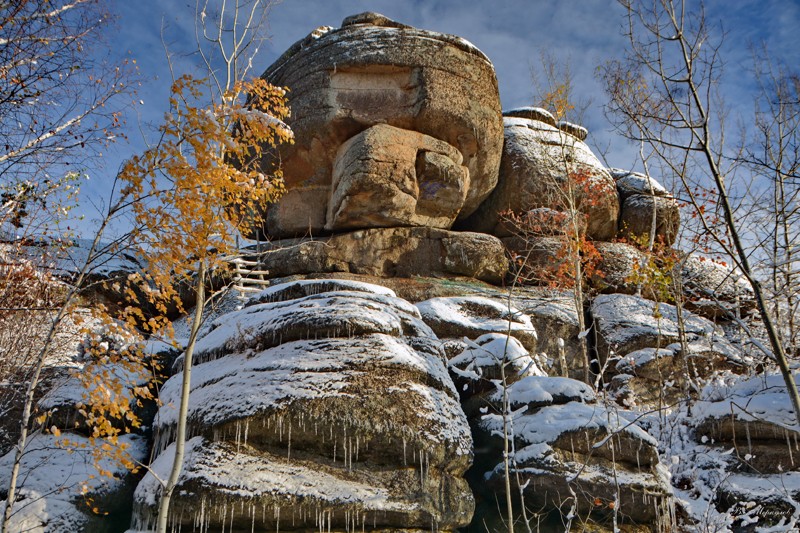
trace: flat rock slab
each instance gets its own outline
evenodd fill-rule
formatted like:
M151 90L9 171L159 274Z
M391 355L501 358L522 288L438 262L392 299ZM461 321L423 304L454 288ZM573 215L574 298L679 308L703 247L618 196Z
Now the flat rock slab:
M262 259L263 267L274 277L316 273L350 273L381 277L409 277L417 275L451 277L467 277L498 284L502 282L508 270L508 263L502 243L496 238L489 235L466 232L456 232L424 227L399 227L370 229L341 234L316 240L291 240L273 241Z
M598 341L598 352L602 364L611 357L622 357L641 348L664 348L678 342L678 316L675 306L656 302L635 296L618 294L596 296L591 305L591 312L597 325ZM743 363L742 356L725 338L723 332L711 322L688 311L683 310L684 326L691 355L704 353L711 357L719 357L735 364Z

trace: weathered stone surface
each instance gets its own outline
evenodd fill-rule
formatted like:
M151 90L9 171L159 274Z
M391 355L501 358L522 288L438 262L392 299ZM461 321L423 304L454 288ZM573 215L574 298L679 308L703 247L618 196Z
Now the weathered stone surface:
M469 175L466 167L461 166L462 155L455 147L423 134L382 124L369 128L345 142L338 151L333 165L332 194L328 207L326 229L337 231L374 227L421 226L449 229L463 206L469 186Z
M616 234L619 209L619 201L612 177L587 146L577 138L543 122L517 117L504 118L505 141L498 185L476 213L462 224L464 229L494 234L501 219L501 212L510 211L521 213L540 206L561 211L569 211L562 194L568 179L573 181L573 186L576 191L573 200L578 210L587 216L587 235L593 239L608 240Z
M561 121L556 125L560 130L566 133L575 137L581 141L585 141L588 135L588 130L582 126L572 123L565 121Z
M512 117L523 118L541 122L557 128L557 123L554 116L546 109L538 107L522 107L504 111L503 112L503 117Z
M467 524L475 504L463 475L472 462L472 442L468 425L445 365L440 343L414 306L394 296L391 290L356 282L323 280L297 282L268 288L242 308L218 318L197 343L188 412L190 443L172 513L176 521L191 525L197 512L205 508L206 528L257 523L260 528L279 527L277 513L250 513L251 506L283 507L286 519L302 525L315 524L319 513L325 513L333 528L345 529L366 516L378 528L418 528L433 522L446 531ZM159 392L163 404L153 424L158 455L155 470L171 464L171 446L183 376L179 373L168 380ZM144 527L154 519L159 484L151 475L143 480L136 492L137 521Z
M457 148L469 173L470 182L460 216L468 216L496 185L503 140L499 93L492 63L478 50L462 38L401 26L377 14L349 17L343 27L313 34L295 44L263 74L273 84L288 87L292 116L288 121L295 134L295 144L279 148L287 189L308 189L317 186L330 186L334 161L341 144L369 127L382 123L425 134ZM279 224L265 228L272 237L295 236ZM312 232L317 235L324 227L313 227ZM314 220L324 218L317 213L308 217ZM309 209L322 207L309 202Z
M752 288L744 278L729 267L706 258L691 254L679 263L681 284L686 298L686 305L694 312L712 319L736 315L737 309L743 314L755 308L754 294Z
M699 400L693 407L695 422L695 437L699 442L734 448L735 470L768 474L800 470L800 458L797 454L797 444L800 439L800 431L782 376L777 374L746 378L732 379L727 382L711 382L704 387ZM794 380L800 382L800 375L796 375Z
M460 276L474 278L497 284L503 280L508 270L508 263L502 243L497 238L487 235L465 232L452 232L430 228L419 227L415 228L378 228L337 235L317 240L293 240L273 241L268 248L270 252L263 255L263 266L274 277L311 273L341 272L383 277L407 277L416 275L437 276Z
M299 186L287 190L278 202L270 205L269 209L264 212L265 220L265 225L273 235L285 235L315 237L324 230L331 189L330 185L313 185ZM262 238L266 236L265 232L259 233Z
M637 248L628 244L617 242L595 242L595 247L600 255L601 259L597 267L600 272L590 277L589 282L592 287L606 293L617 293L632 294L636 292L643 265L647 264L647 256ZM649 292L647 287L642 287L645 295Z
M522 283L535 285L539 284L546 285L557 278L562 267L566 260L567 242L566 238L562 236L529 236L523 237L515 236L500 239L511 257L511 272Z
M653 226L653 213L655 209L655 239L670 247L677 237L680 223L679 207L677 202L672 196L653 196L642 194L632 194L623 200L619 224L621 236L641 242L647 242Z
M618 169L609 169L615 179L617 190L622 201L626 200L630 195L638 194L663 197L670 196L669 191L654 178L637 172L630 172Z
M323 521L333 530L342 531L363 526L371 530L423 530L433 522L445 531L469 521L475 503L464 480L457 475L432 469L422 477L415 467L390 470L377 468L371 472L354 457L352 466L346 454L336 462L309 461L308 455L279 453L243 443L215 442L196 437L187 442L188 450L180 480L172 502L174 523L190 530L200 519L206 528L223 525L233 531L277 531L298 529L304 531L316 530ZM151 530L157 514L158 482L148 473L135 493L136 519L134 523L135 530ZM156 461L156 467L167 468L174 456L172 445ZM414 464L409 450L409 465Z

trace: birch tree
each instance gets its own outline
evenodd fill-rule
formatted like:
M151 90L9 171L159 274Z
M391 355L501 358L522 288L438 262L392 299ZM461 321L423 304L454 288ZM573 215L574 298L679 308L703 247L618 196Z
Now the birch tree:
M610 100L609 111L615 117L620 131L630 139L646 144L682 185L682 192L702 230L702 237L710 240L719 252L728 256L753 288L758 313L769 341L768 357L777 364L783 376L797 419L800 424L800 400L774 310L753 262L752 249L737 215L734 194L742 154L726 145L725 128L726 110L718 90L722 72L721 42L706 23L702 6L692 9L690 2L682 0L619 0L627 13L626 34L630 45L623 60L610 62L601 71ZM710 197L713 209L706 208Z

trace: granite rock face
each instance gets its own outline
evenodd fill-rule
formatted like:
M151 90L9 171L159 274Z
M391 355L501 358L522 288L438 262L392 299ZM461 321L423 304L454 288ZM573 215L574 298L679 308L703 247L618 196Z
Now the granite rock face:
M621 207L619 226L621 237L647 242L653 229L656 240L667 246L671 246L676 240L680 223L680 216L678 203L672 195L653 177L641 173L620 171L615 173L616 187L620 197Z
M275 85L288 87L292 116L288 121L295 134L295 144L280 148L280 159L288 192L286 198L267 208L265 234L279 238L320 232L338 227L339 222L326 216L338 214L339 205L331 199L347 196L345 191L337 191L334 176L338 157L350 161L340 150L347 141L375 125L383 124L407 131L410 137L418 133L443 143L432 151L425 149L432 141L415 141L419 152L402 158L406 167L395 186L401 189L421 171L418 181L423 207L432 197L439 202L433 184L448 183L457 178L468 177L468 181L461 181L459 190L448 209L447 218L469 216L496 185L503 141L499 93L492 63L476 48L462 38L408 27L373 13L347 18L340 29L322 28L295 44L264 73L264 77ZM305 206L304 213L294 213L282 206L284 202ZM376 145L377 153L385 153L391 144ZM451 150L457 150L462 160L455 163Z
M378 124L349 139L340 148L333 163L332 196L329 202L326 229L338 231L374 227L421 226L447 229L451 227L464 204L469 186L469 172L462 164L462 154L453 146L423 134L382 124Z

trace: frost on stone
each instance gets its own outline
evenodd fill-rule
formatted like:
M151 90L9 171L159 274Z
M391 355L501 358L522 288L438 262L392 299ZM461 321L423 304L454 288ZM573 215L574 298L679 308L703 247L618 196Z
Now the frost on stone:
M645 348L633 351L620 358L616 364L616 371L622 374L631 374L635 375L640 373L647 367L653 363L665 358L671 358L676 354L672 349L658 348Z
M503 117L514 117L543 122L551 126L556 126L556 118L547 110L540 107L531 107L526 106L503 111Z
M290 341L340 337L349 338L363 335L380 333L395 336L427 337L435 338L434 333L421 319L416 308L404 300L391 296L364 292L336 291L319 294L313 294L295 299L250 305L240 310L228 313L213 322L207 334L198 340L195 350L195 362L199 363L210 360L228 353L241 353L250 350L261 350ZM176 362L175 369L181 369L183 360L181 356Z
M758 425L771 426L774 433L770 436L782 439L788 434L800 432L796 417L783 378L779 373L746 378L740 377L717 378L711 381L703 388L700 400L694 405L693 412L694 418L699 421L710 419L722 420L731 418L743 423L752 423L754 434ZM800 387L800 374L794 374L795 383ZM794 439L799 437L795 434Z
M623 200L630 196L636 195L669 196L669 191L654 178L637 172L629 172L621 171L614 175L618 192Z
M341 291L360 292L386 296L392 298L396 297L394 290L378 285L353 280L325 279L309 279L278 284L270 287L257 294L251 298L250 304L284 301L330 292Z
M564 404L570 402L589 403L594 401L595 395L590 386L580 381L563 377L551 377L539 375L535 376L527 376L509 386L507 391L509 402L512 408L516 408L520 406L526 406L531 409L553 404ZM499 386L490 399L495 402L502 402L503 389Z
M380 334L363 337L290 342L257 353L233 354L196 366L193 371L188 420L196 433L228 435L231 439L241 430L244 440L278 443L283 441L298 446L303 442L328 454L335 453L334 437L344 432L387 447L401 447L404 439L436 450L436 455L444 458L444 454L468 455L472 449L468 427L458 404L457 396L443 363L437 358L416 351L399 339ZM163 406L156 417L155 426L160 436L159 448L166 445L171 426L175 425L182 377L179 373L166 382L161 391Z
M126 487L123 478L128 471L119 464L106 458L101 459L96 467L93 453L99 451L100 442L92 443L85 437L74 434L63 434L59 437L36 433L29 438L21 463L18 484L19 490L10 520L9 531L52 533L71 533L91 530L93 518L86 502L91 497L101 512L114 511L114 495ZM147 446L143 439L125 434L119 441L128 446L126 453L129 458L142 463L146 458ZM0 486L8 487L15 450L0 458ZM98 467L111 472L111 477L99 475ZM5 506L5 501L0 501L0 505Z
M634 415L598 404L572 401L562 404L533 408L527 405L513 409L505 421L513 446L510 462L513 473L524 487L526 503L538 505L556 505L577 494L576 509L585 514L597 511L598 500L605 504L614 499L620 511L635 521L654 523L669 519L671 491L666 473L659 463L656 440L636 425ZM565 382L535 383L534 378L527 378L512 386L525 385L526 389L517 393L521 396L528 392L532 399L541 399L561 386L571 387ZM479 427L502 442L504 421L501 414L484 415ZM494 487L502 487L505 467L502 461L485 474L486 483Z
M681 264L681 277L684 291L687 297L687 305L706 316L724 316L730 314L736 314L737 308L741 311L746 311L754 307L754 295L752 287L739 273L727 266L695 254L689 254Z
M591 311L598 327L600 356L604 361L612 352L619 356L624 356L634 351L644 348L665 348L679 340L677 311L673 305L658 303L635 296L620 294L610 294L597 296L592 303ZM745 364L747 361L740 353L725 337L723 331L708 320L684 310L683 315L685 332L692 352L717 356L732 364Z

